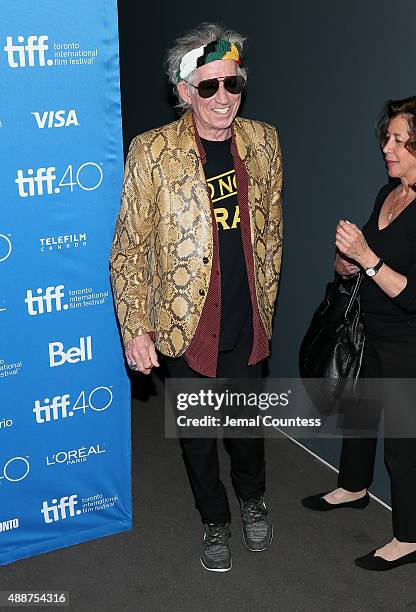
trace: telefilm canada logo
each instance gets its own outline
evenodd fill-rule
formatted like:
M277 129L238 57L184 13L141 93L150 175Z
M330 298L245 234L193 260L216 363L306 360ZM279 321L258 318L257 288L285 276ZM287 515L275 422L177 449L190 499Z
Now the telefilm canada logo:
M9 67L13 69L20 69L62 67L85 66L93 65L98 56L98 48L83 48L77 41L59 41L51 42L48 35L43 34L41 35L12 35L6 36L5 44L3 48L7 61Z
M13 518L15 519L10 519L2 521L0 521L0 534L9 531L16 529L20 527L20 523L19 518Z
M36 290L28 289L24 301L27 306L27 311L30 316L34 316L57 312L66 311L70 309L79 309L103 305L109 297L109 290L95 291L90 287L76 288L66 290L64 284L53 286L49 286L45 288L37 288Z
M67 252L70 250L81 249L87 246L87 233L83 232L79 232L77 233L73 233L58 235L47 236L39 238L40 247L40 251L45 253L58 252ZM1 242L0 247L1 249ZM1 250L0 255L1 257Z
M36 126L40 129L45 129L68 127L77 127L80 125L78 119L75 109L66 110L62 109L58 110L34 111L30 113L34 118Z
M10 483L15 483L19 482L23 480L28 476L30 469L29 457L16 456L11 458L6 461L0 463L0 486L7 482Z
M87 446L83 446L77 449L59 451L46 456L45 461L47 467L60 465L69 466L85 463L92 457L98 457L107 452L103 444L94 444Z
M71 395L68 393L52 397L46 397L41 400L35 400L33 411L36 423L41 424L73 417L81 414L84 416L88 414L101 413L108 409L112 405L113 397L112 386L97 386L89 390L82 389L78 394Z
M55 196L62 194L73 193L79 191L94 191L101 186L104 176L102 165L92 161L86 161L78 167L74 167L70 162L64 170L57 170L56 166L22 169L17 169L17 177L13 180L16 184L19 197L24 198Z

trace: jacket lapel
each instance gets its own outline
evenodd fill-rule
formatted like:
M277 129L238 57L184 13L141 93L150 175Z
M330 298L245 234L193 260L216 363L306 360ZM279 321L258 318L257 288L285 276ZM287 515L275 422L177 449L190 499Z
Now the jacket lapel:
M195 134L195 130L192 117L192 113L189 109L178 122L177 129L177 143L171 163L171 172L176 178L175 183L180 187L176 195L191 206L197 204L201 217L201 221L207 221L211 224L210 202L203 167L203 163L204 159L201 159L201 152L204 156L203 150L199 150Z
M236 145L238 153L244 164L248 175L248 203L250 219L251 236L251 240L254 250L255 244L255 232L256 226L261 232L264 228L263 220L264 208L264 189L260 189L260 185L264 180L261 163L256 146L257 142L256 138L256 134L248 135L247 130L248 123L244 122L240 119L236 118L233 125Z
M200 223L212 231L211 207L203 167L204 155L203 148L199 150L191 110L188 110L177 123L177 147L171 160L171 178L175 177L173 182L176 186L176 193L173 197L177 200L176 204L172 202L173 206L172 211L182 215L187 210L196 210L194 205L198 200L198 213L200 217ZM268 182L264 174L261 156L257 148L260 135L247 133L251 123L242 120L237 117L234 121L232 128L238 154L246 167L248 178L248 198L252 247L255 248L256 230L262 234L264 230L264 222L267 215L264 199L264 183ZM204 234L206 233L201 226L200 231ZM194 218L191 223L196 223Z

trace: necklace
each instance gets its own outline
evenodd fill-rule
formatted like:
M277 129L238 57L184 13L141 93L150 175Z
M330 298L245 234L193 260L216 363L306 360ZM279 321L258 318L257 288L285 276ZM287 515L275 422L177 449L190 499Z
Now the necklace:
M391 222L394 212L402 206L403 206L403 210L405 208L407 204L409 204L412 199L414 199L414 194L410 190L402 202L398 202L400 194L398 192L396 195L387 215L387 219L389 223ZM409 194L411 195L411 199L409 199Z

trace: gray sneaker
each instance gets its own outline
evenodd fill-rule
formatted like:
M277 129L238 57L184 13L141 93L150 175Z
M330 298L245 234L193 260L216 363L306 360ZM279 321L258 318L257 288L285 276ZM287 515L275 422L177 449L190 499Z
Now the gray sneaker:
M254 551L263 551L269 547L273 538L273 527L263 497L247 501L240 500L243 528L242 527L244 541L249 550Z
M231 569L232 565L231 551L229 544L229 539L231 536L228 524L215 524L209 523L204 525L205 531L201 549L200 559L204 568L210 571L225 572Z

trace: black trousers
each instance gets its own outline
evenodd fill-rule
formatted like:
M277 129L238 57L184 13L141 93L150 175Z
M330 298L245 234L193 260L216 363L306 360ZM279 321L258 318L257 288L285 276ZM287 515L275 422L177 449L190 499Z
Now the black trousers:
M402 438L386 437L384 441L384 449L385 461L391 477L391 487L393 534L399 541L416 542L416 439L401 437ZM366 378L416 378L416 336L403 336L391 338L367 334L362 375ZM359 491L369 487L372 482L377 442L377 438L343 438L338 485L350 491ZM414 417L416 420L416 397L415 399ZM413 403L413 398L409 397L408 402Z
M193 493L196 507L200 513L203 523L231 523L231 514L226 489L220 478L217 438L180 438L182 453ZM228 438L223 440L230 457L232 482L238 496L245 501L263 496L265 489L264 437L259 438ZM217 378L260 378L262 370L261 363L248 367L248 361L251 350L252 336L251 332L241 338L236 347L230 351L219 353L217 373ZM184 358L164 358L168 376L172 378L204 378L191 369Z

